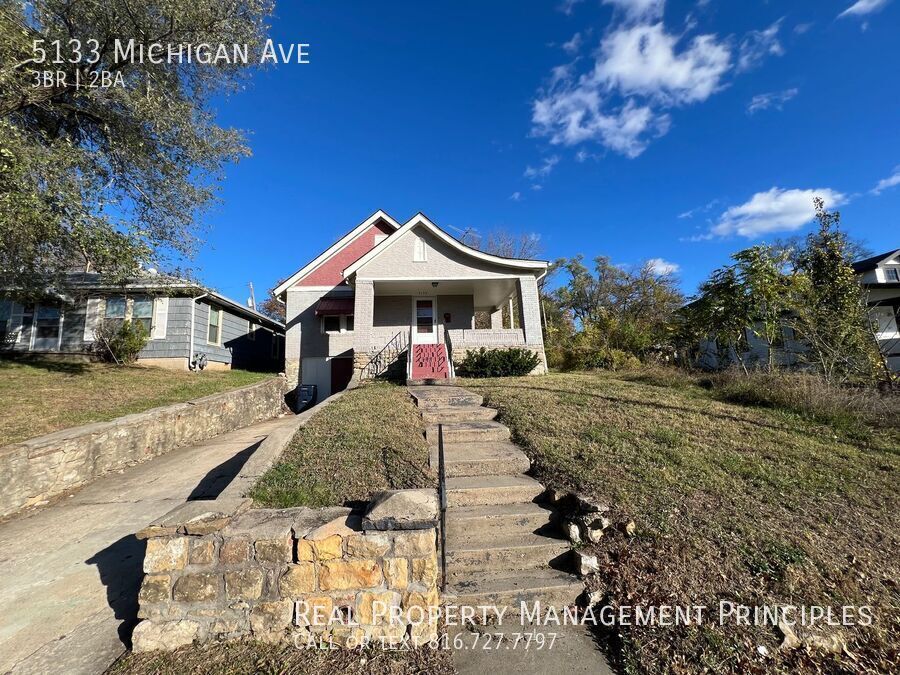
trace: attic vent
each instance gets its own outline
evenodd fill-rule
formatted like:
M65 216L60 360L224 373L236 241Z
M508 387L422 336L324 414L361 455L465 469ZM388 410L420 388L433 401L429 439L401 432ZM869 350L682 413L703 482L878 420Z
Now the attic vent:
M420 237L416 236L414 242L413 260L416 262L426 262L426 248L424 240Z

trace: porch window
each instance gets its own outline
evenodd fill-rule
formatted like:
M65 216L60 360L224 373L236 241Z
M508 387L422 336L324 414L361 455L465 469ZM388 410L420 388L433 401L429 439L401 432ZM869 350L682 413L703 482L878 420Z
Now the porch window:
M222 316L222 310L216 308L210 307L208 321L208 331L207 342L211 345L220 345Z
M132 320L142 325L147 336L151 336L151 331L153 307L153 301L151 297L142 296L134 299L132 311Z

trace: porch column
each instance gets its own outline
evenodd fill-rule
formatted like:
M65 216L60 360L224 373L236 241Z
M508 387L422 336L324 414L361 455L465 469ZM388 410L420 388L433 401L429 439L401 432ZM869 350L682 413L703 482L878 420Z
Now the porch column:
M498 330L503 328L503 310L502 306L491 311L490 316L490 328L493 330Z
M374 285L373 280L357 279L355 284L354 307L354 338L353 336L355 378L359 376L359 369L365 366L369 361L373 338L374 292Z
M288 289L285 299L286 329L284 348L285 370L289 392L293 392L302 383L301 362L301 319L300 314L302 310L300 303L299 293L293 289Z
M520 316L520 325L524 332L526 345L543 346L543 341L540 314L540 299L536 279L532 276L524 276L518 278L518 296Z

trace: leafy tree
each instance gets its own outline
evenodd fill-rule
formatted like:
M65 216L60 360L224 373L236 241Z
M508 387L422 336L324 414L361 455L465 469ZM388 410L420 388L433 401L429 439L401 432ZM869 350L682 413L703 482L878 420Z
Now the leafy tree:
M736 359L744 372L749 372L744 356L748 348L747 339L747 329L754 324L754 303L735 265L722 267L713 272L709 280L701 284L699 298L695 302L689 315L698 327L698 332L715 341L719 354L719 364L729 363L732 357Z
M792 293L794 286L792 278L786 271L788 260L786 253L762 244L741 251L733 255L737 277L749 302L749 307L741 307L748 310L752 321L748 326L767 346L767 364L770 371L774 368L774 357L776 344L782 339L786 316L791 309Z
M198 242L197 216L212 204L226 164L249 154L239 131L218 127L208 106L212 97L233 92L240 88L246 69L242 63L143 60L118 58L114 47L134 39L136 44L248 44L248 53L259 53L273 0L193 0L186 2L167 0L82 2L70 0L0 0L0 277L22 295L37 293L72 269L101 271L113 282L135 274L142 266L173 267L191 257ZM59 40L67 63L32 64L34 42L39 40L54 58L53 41ZM121 76L124 86L101 88L75 87L76 77L83 83L102 70ZM34 87L34 69L65 72L66 82ZM81 40L80 58L72 49L70 40Z
M828 381L842 381L854 376L872 378L881 360L877 343L873 337L863 290L853 269L846 235L840 229L840 213L825 211L823 200L816 198L815 203L819 229L808 236L804 249L797 255L797 275L799 288L793 324L796 331L809 347L811 357Z

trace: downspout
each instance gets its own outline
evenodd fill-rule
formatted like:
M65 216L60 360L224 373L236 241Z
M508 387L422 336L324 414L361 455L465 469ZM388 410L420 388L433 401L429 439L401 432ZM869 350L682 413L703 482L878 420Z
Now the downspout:
M195 314L196 302L202 298L207 297L208 293L204 293L191 299L191 318L190 339L189 344L190 346L188 360L189 369L194 370L195 368L193 360L195 339Z

